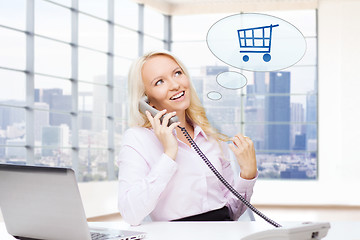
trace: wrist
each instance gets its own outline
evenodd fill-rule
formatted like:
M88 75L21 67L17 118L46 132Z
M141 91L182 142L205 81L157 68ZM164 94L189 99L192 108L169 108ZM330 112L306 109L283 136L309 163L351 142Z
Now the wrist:
M255 168L255 172L254 170L248 171L243 171L243 169L240 173L240 177L247 180L250 180L255 178L257 174L257 170Z
M175 161L177 153L177 151L165 151L164 153L169 157Z

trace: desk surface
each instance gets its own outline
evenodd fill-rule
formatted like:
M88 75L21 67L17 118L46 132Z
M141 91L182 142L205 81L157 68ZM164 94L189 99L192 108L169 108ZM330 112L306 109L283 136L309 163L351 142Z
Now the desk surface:
M247 235L255 232L274 228L265 222L257 221L255 222L153 222L147 223L134 227L130 227L129 225L122 222L107 222L89 223L90 226L105 227L124 229L129 229L137 231L142 231L147 233L146 240L166 240L170 239L174 240L193 239L219 240L217 239L238 240ZM360 240L360 222L330 222L331 226L327 236L322 239L329 240L340 240L344 239L349 240ZM14 238L7 234L4 222L0 223L0 240L13 240ZM283 223L284 226L290 226L297 223L288 222L290 223Z

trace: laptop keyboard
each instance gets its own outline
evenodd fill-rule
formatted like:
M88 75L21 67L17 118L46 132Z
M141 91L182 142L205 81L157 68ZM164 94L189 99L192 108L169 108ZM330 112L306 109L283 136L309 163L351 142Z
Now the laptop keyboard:
M112 238L121 237L121 235L114 235L101 233L95 232L90 232L91 235L91 239L94 240L104 240Z

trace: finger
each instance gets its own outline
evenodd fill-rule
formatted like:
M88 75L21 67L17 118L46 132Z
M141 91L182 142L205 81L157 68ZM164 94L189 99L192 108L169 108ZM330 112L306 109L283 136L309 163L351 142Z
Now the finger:
M248 143L249 142L245 139L248 137L246 137L241 134L238 134L234 137L238 139L241 144L241 145L246 146Z
M232 138L232 141L236 147L237 145L238 149L239 147L243 147L243 143L241 142L240 138L239 138L236 136Z
M172 113L165 114L162 121L162 125L164 126L168 126L169 120L170 118L176 115L176 112L170 112Z
M235 154L236 150L236 149L234 145L232 144L228 144L228 145L231 151L232 150Z
M154 120L152 116L149 111L147 111L146 109L145 114L149 121L153 128L153 126Z
M172 132L173 130L174 129L182 123L180 122L175 122L173 123L169 126L169 128Z
M246 136L244 136L245 141L251 145L253 144L253 142L251 138Z
M154 116L154 121L155 125L159 125L161 124L160 119L166 112L168 110L164 109L160 111Z

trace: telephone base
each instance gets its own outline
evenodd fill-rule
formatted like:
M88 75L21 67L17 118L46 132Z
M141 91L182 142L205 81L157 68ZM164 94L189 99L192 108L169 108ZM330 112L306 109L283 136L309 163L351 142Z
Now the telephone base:
M326 236L331 224L327 222L309 223L303 223L299 225L288 227L281 227L273 229L263 231L251 234L241 239L242 240L318 240L323 238Z

